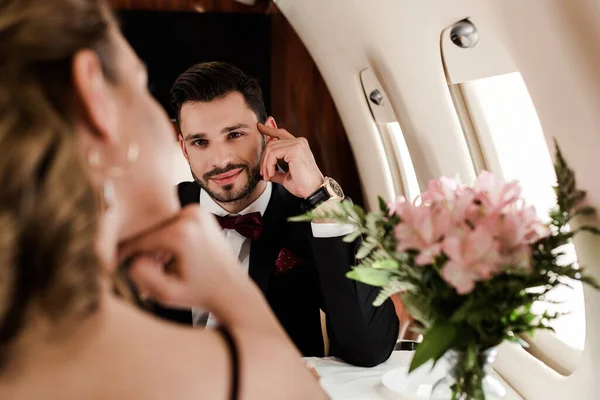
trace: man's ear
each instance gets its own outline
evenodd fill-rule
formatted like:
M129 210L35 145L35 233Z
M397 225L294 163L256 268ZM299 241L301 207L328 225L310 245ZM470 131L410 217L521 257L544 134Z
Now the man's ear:
M269 116L266 120L264 124L265 125L269 127L274 129L278 129L277 123L276 123L275 119L271 116ZM276 140L273 138L269 137L265 135L267 145L271 140Z
M72 63L72 77L77 98L80 107L82 111L82 117L84 121L89 127L89 131L96 137L92 138L104 142L113 143L118 140L117 117L114 111L114 105L110 96L109 89L109 83L104 75L99 57L93 50L81 50L74 55Z
M264 124L265 125L272 128L276 129L278 128L277 124L275 120L272 116L269 116L266 120Z

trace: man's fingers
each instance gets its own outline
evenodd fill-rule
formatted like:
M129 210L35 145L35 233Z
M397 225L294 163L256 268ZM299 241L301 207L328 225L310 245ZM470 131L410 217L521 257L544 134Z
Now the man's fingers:
M285 145L275 147L277 146L268 147L263 155L262 170L263 179L270 180L275 174L277 170L276 169L277 161L281 159L289 163L288 154L290 147Z
M289 163L291 156L298 144L297 140L278 140L268 144L263 154L261 162L261 174L266 180L271 178L276 170L276 165L278 160L283 160ZM271 156L275 155L275 161Z
M267 136L278 139L291 139L295 138L292 134L283 129L278 129L270 127L259 122L257 125L258 128L261 133Z
M282 185L283 185L286 179L288 173L276 171L274 175L272 176L270 180L275 183Z
M271 159L272 143L269 143L265 149L262 156L260 164L260 172L263 178L263 180L267 181L269 180L268 169L268 163L269 163Z

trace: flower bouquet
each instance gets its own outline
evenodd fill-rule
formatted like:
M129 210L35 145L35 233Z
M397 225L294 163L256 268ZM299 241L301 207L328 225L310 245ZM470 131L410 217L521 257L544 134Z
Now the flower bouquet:
M410 372L432 359L435 364L443 355L450 363L450 375L434 387L432 397L456 400L501 398L503 389L494 383L487 373L497 346L505 340L515 341L525 345L520 336L541 329L552 329L550 323L561 314L548 312L536 313L532 308L534 302L547 300L547 294L555 287L568 284L572 280L581 281L598 288L598 284L577 265L561 263L565 245L580 232L600 233L596 227L584 226L572 231L567 226L574 216L594 214L595 209L582 205L586 193L577 189L574 176L556 145L556 187L557 206L550 211L549 222L545 223L538 218L534 207L525 205L518 182L504 183L488 172L481 173L473 187L467 187L447 178L431 181L426 191L412 204L402 197L388 205L380 199L381 213L366 213L359 207L344 201L337 210L315 211L292 219L300 222L325 218L356 225L356 230L344 239L351 242L360 236L364 239L356 257L361 261L347 276L352 279L382 288L373 305L380 305L392 295L397 293L408 311L422 327L423 340L417 348L410 366Z

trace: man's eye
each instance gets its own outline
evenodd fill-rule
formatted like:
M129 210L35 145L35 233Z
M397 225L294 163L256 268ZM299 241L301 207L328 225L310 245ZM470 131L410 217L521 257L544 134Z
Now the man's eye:
M203 139L199 139L191 142L192 146L203 147L205 147L207 144L208 146L208 141Z
M235 139L239 138L243 136L243 133L237 132L233 132L229 134L229 138L231 139Z

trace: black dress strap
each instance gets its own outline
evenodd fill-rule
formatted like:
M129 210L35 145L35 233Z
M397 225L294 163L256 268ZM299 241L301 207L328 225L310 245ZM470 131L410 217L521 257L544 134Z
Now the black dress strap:
M231 381L230 400L238 400L239 396L239 382L240 378L239 363L239 356L237 348L234 339L230 333L225 327L221 326L217 326L215 331L219 332L224 339L229 350L230 357L231 361Z

